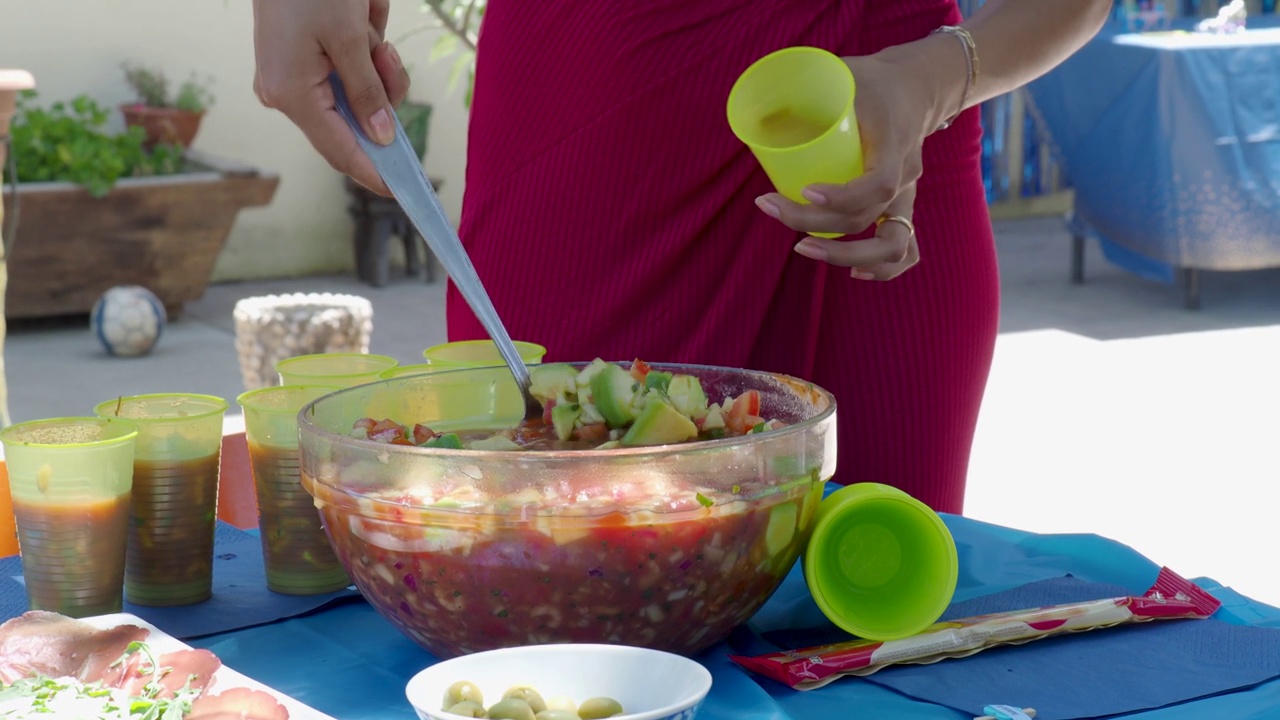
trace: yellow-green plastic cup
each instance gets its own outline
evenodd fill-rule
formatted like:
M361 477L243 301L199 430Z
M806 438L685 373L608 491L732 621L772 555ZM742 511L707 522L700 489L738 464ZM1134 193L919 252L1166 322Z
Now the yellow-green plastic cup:
M133 484L124 589L126 601L136 605L157 607L191 605L211 598L223 420L229 403L221 397L182 393L165 393L122 397L101 402L93 409L99 418L126 418L138 426L134 459Z
M801 193L804 188L817 183L844 184L863 174L863 149L854 110L856 86L851 70L840 57L819 48L799 46L779 50L758 60L746 69L731 88L727 105L728 122L733 132L753 153L779 193L796 203L809 204ZM813 233L822 237L836 237L840 234Z
M441 371L441 367L432 365L429 363L418 363L420 364L401 365L382 372L378 375L380 380L387 380L409 376L427 374Z
M127 534L137 426L130 421L85 417L38 420L14 425L1 431L22 559L24 581L30 609L56 612L76 618L120 612L122 608Z
M314 595L337 591L351 584L326 535L311 496L300 483L298 414L309 402L341 389L337 386L292 386L286 385L254 390L242 394L236 399L244 411L246 437L258 508L260 535L268 588L275 592L294 595Z
M325 353L298 356L282 360L275 365L282 385L319 385L346 388L378 381L380 373L398 366L398 361L388 356L363 353Z
M475 340L473 341L458 341L432 346L423 351L423 355L429 365L439 370L484 367L504 366L505 362L492 340ZM545 347L535 343L522 341L512 341L525 365L540 364L547 351Z
M824 499L817 511L814 528L803 558L804 574L812 596L823 613L838 627L858 637L878 641L898 640L917 634L937 622L950 603L958 581L958 557L953 537L939 515L923 503L897 488L877 483L859 483L842 488Z

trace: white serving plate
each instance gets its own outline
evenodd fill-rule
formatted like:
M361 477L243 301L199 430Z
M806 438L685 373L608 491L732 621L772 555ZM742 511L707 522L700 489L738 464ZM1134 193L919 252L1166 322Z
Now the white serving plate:
M238 672L224 664L213 675L215 682L209 691L215 694L226 689L240 687L266 692L278 700L288 711L291 720L336 720L336 719L304 704L293 698ZM106 629L123 625L134 625L149 630L150 634L144 641L158 655L169 652L193 648L168 634L137 616L127 613L118 613L85 618L81 621L100 629Z

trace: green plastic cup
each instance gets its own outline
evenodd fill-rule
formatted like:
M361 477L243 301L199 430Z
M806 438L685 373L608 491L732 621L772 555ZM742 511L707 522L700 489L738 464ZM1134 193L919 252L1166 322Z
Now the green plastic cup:
M432 373L441 371L440 366L434 366L428 363L419 363L421 364L402 365L386 370L379 374L379 380L387 380L402 377Z
M246 436L258 507L260 535L268 588L279 593L295 595L325 594L347 587L352 582L335 554L322 525L313 499L300 482L298 414L307 403L343 388L335 386L286 386L250 390L236 399L244 409Z
M282 360L275 365L282 385L315 385L347 388L378 381L381 373L399 365L398 361L388 356L363 353L325 353L298 356Z
M127 535L137 425L126 420L80 417L39 420L14 425L0 432L4 447L22 559L24 581L30 609L56 612L76 618L120 612L122 607Z
M451 342L430 347L423 351L423 355L429 365L439 370L481 367L504 366L505 362L498 351L495 343L491 340L476 340ZM513 341L514 346L525 364L540 364L547 351L545 347L531 342Z
M191 605L211 598L223 421L229 403L223 398L200 394L168 393L123 397L98 403L94 413L100 417L129 419L139 427L136 444L125 581L125 599L136 605L157 607Z
M900 639L917 634L935 623L950 604L958 579L958 557L953 537L939 515L923 503L897 488L877 483L862 483L847 486L831 494L819 505L813 532L803 559L804 574L812 596L823 613L840 628L863 639L881 641Z

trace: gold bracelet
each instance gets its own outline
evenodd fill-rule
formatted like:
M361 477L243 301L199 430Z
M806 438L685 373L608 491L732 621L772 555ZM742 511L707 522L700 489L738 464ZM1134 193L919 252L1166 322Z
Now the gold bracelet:
M961 43L965 53L967 71L966 82L959 109L950 117L941 123L939 130L948 128L964 110L978 80L979 74L979 60L975 43L969 31L962 27L944 25L932 31L930 35L942 33L952 35Z

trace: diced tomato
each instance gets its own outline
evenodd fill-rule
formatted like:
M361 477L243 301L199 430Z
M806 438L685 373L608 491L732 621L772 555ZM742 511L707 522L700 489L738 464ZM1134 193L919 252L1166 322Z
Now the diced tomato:
M760 396L757 390L748 390L734 400L725 419L726 425L729 431L736 435L744 434L753 426L763 420L759 417L760 407Z
M414 444L420 445L437 436L437 433L427 426L419 423L414 426L412 434Z
M369 432L369 439L379 442L387 443L391 443L398 439L405 439L404 429L397 425L390 427L382 427L380 423L379 425Z
M650 370L650 366L645 362L638 358L633 361L630 370L630 374L637 382L644 383Z
M593 423L578 428L576 432L579 440L591 442L604 442L608 437L608 426L604 423Z
M556 398L549 398L543 408L542 420L545 425L550 425L553 423L552 416L552 410L556 403Z
M369 417L358 419L353 425L353 429L363 429L367 432L377 425L377 421Z
M416 444L404 436L400 436L390 440L390 444L412 446L416 446Z

